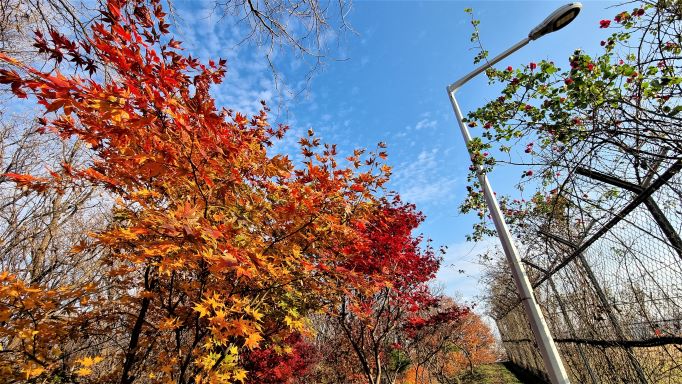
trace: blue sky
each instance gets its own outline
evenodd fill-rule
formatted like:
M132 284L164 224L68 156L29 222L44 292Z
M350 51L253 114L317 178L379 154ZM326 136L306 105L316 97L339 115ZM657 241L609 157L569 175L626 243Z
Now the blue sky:
M208 3L196 1L175 2L181 20L176 32L189 52L204 59L228 58L228 78L215 92L219 105L250 113L256 112L260 100L266 100L275 110L274 120L291 125L288 137L276 147L279 151L296 153L296 139L311 127L327 142L338 143L343 155L355 148L374 148L379 140L388 143L390 164L394 169L394 176L390 186L425 213L427 218L420 230L436 244L449 247L438 280L447 293L468 302L475 302L482 288L477 282L480 271L475 252L498 243L494 238L475 248L464 240L476 217L457 213L466 192L465 184L469 161L445 91L447 85L474 68L472 60L476 53L469 39L472 29L464 9L471 6L477 18L481 20L480 35L485 48L495 55L520 40L547 15L567 1L355 1L347 19L358 34L326 35L332 45L330 56L345 60L329 60L310 82L304 93L286 103L286 108L277 108L279 101L270 69L259 48L239 43L244 35L244 28L214 14ZM608 34L599 28L599 20L615 15L614 2L583 1L583 10L577 19L564 29L532 43L497 65L516 67L543 59L555 60L563 69L568 66L568 57L577 47L594 54L602 50L598 42ZM303 60L281 52L273 60L284 83L293 88L301 89L309 68ZM472 109L497 96L497 90L481 77L466 85L457 95L463 111ZM504 172L491 175L493 189L511 192L514 179Z

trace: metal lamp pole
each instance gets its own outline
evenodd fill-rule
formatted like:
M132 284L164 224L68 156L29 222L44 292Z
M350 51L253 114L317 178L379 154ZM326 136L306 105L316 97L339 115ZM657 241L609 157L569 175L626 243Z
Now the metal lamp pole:
M530 322L533 334L542 356L549 378L553 384L569 384L569 379L553 339L547 326L540 308L534 296L532 286L529 281L508 227L505 222L498 203L486 175L481 168L474 163L479 181L483 191L486 202L506 256L526 314ZM582 7L581 3L575 2L561 7L548 16L545 20L532 30L527 37L483 65L458 80L447 87L447 92L473 163L473 155L468 145L472 139L463 117L455 96L460 87L470 80L490 67L524 46L533 40L562 28L575 19Z

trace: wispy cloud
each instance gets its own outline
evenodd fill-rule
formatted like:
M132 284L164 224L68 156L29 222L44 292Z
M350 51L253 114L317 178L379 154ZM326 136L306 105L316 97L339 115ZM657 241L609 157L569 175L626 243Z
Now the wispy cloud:
M418 131L424 129L429 129L434 128L437 126L437 122L438 121L427 118L425 118L421 120L415 125L414 129Z
M455 186L458 180L447 180L442 177L442 168L441 151L438 147L418 152L417 157L409 161L403 162L394 167L394 184L396 189L405 200L420 205L432 204L444 200L452 193Z

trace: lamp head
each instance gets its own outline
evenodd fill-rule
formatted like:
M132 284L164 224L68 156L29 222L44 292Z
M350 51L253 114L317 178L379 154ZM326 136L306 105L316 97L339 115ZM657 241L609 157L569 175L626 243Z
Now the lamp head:
M528 36L530 40L535 40L542 36L560 29L566 26L576 18L582 8L582 4L579 2L573 2L559 8L552 13L542 22L530 32Z

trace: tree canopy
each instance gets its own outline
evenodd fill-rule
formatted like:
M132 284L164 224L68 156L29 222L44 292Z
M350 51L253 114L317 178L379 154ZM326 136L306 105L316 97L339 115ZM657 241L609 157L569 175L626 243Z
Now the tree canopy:
M594 211L594 217L583 217L579 226L583 229L602 212L610 210L615 197L613 189L586 188L576 178L581 170L592 169L640 185L654 172L682 158L681 139L679 129L682 108L679 104L681 77L679 29L681 16L678 2L668 1L645 1L629 10L620 12L612 19L604 19L594 28L610 29L614 32L600 43L603 52L594 56L577 49L568 60L569 69L563 71L556 62L542 60L517 68L489 69L487 73L491 83L500 83L503 87L500 96L470 113L467 119L469 127L481 129L480 135L472 144L475 162L489 172L497 166L508 164L520 166L519 185L526 194L523 199L516 196L503 197L502 204L509 222L517 222L534 214L559 215L572 206L583 212ZM477 211L480 218L485 219L485 205L477 183L470 176L469 195L461 208L463 212ZM474 239L491 233L488 225L483 222L474 228ZM483 51L476 60L484 60L488 53ZM474 32L473 40L478 42L478 33Z

